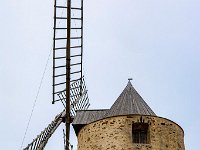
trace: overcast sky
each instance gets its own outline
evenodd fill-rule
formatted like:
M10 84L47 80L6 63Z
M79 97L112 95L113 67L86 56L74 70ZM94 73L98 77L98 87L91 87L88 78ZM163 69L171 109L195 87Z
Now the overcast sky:
M128 82L128 78L133 78L132 83L135 88L158 116L164 117L174 121L180 125L185 131L185 144L186 150L197 150L199 146L200 122L200 100L200 25L200 0L85 0L84 7L84 72L89 93L91 109L98 108L109 108L114 102L120 94ZM52 49L53 27L53 0L1 0L0 9L0 77L0 149L9 150L20 149L25 130L48 57ZM51 105L52 91L52 63L51 55L48 64L44 79L23 147L32 141L54 118L63 108L60 104ZM47 145L47 150L63 149L62 125L52 137ZM76 138L72 129L71 143L76 146Z

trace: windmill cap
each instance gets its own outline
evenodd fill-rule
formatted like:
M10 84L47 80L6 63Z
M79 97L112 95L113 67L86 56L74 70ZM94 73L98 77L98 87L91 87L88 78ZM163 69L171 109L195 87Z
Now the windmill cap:
M153 111L148 105L134 88L132 85L131 81L129 80L127 85L115 102L107 112L105 116L106 117L116 116L123 115L139 114L140 115L149 115L156 116L156 115Z

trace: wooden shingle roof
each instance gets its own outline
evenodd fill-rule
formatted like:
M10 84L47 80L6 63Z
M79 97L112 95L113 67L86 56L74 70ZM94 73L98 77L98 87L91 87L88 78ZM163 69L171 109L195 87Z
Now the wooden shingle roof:
M81 110L77 111L75 118L73 120L72 124L76 134L77 135L81 128L90 123L98 120L103 119L107 111L107 109L103 109L99 110Z
M81 110L77 111L76 115L73 121L73 124L84 124L82 125L88 124L97 120L103 119L105 115L108 110L109 109L103 109L99 110Z
M126 87L115 102L112 106L108 111L105 116L106 117L116 116L123 115L137 114L142 115L151 115L156 116L156 115L143 99L134 88L131 83L130 81L129 81Z

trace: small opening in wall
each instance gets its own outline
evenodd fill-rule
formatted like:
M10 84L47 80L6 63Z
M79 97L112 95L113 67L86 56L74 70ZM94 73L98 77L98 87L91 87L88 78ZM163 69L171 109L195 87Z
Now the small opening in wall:
M132 133L133 143L145 144L149 144L149 137L148 139L149 135L148 131L149 125L146 123L136 123L132 124Z

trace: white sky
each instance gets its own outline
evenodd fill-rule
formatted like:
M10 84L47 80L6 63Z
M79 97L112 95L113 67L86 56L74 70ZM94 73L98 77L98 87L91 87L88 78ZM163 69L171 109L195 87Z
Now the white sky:
M196 150L199 142L200 124L199 116L200 112L199 105L200 79L199 81L200 71L200 0L194 0L112 0L85 0L84 6L84 70L91 104L91 108L109 108L114 102L127 84L128 78L133 77L132 84L158 116L164 117L174 121L180 125L185 131L185 142L186 150ZM49 53L52 49L53 27L53 0L19 0L2 0L0 6L0 45L0 112L0 149L8 150L19 149L21 144L27 123L42 75ZM62 109L60 104L51 105L52 91L52 79L51 60L50 60L30 125L23 147L32 141L54 118ZM63 149L62 128L61 126L48 144L46 149L50 150L59 149ZM76 144L76 139L73 133L71 143Z

